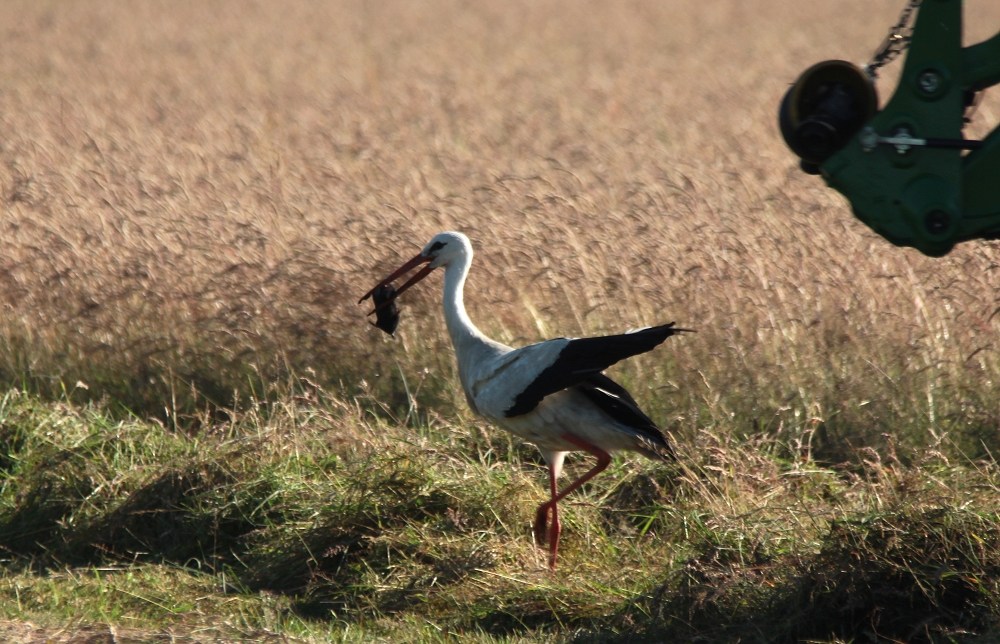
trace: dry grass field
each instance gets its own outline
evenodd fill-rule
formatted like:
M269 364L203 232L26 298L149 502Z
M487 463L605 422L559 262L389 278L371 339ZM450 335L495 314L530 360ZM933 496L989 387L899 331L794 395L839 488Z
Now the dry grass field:
M855 221L844 199L801 171L776 132L776 106L788 85L808 64L828 58L867 61L902 8L902 1L529 1L433 0L248 2L9 0L0 4L0 382L0 561L0 634L14 641L383 641L995 641L1000 623L1000 404L1000 242L967 242L941 260L893 247ZM356 299L386 272L446 228L468 233L478 252L465 297L471 316L487 334L510 344L602 333L673 320L698 331L613 370L679 445L681 463L664 467L624 457L569 507L564 568L549 576L526 528L543 491L538 455L472 416L465 407L440 311L439 276L403 296L403 322L394 341L368 325ZM968 0L966 43L978 42L1000 30L1000 4ZM1000 99L987 92L969 132L981 136L1000 122ZM891 95L894 64L879 85L883 100Z

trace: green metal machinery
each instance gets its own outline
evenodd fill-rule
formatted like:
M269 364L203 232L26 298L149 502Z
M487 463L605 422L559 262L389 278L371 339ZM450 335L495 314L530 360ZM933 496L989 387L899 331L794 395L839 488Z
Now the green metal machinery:
M827 184L847 197L857 218L894 244L913 247L930 256L943 256L959 241L1000 238L1000 128L994 129L982 142L963 138L966 110L975 102L977 93L1000 82L1000 33L974 46L962 48L962 0L911 0L901 21L876 58L909 47L896 93L880 111L874 84L874 68L862 69L844 61L824 61L805 71L784 97L779 114L780 129L790 148L801 158L803 171L821 175ZM900 32L915 9L918 15L908 38Z

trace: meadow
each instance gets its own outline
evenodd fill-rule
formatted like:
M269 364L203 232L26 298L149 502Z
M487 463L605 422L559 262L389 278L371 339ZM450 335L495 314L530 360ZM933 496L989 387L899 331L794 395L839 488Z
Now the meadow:
M892 246L856 221L844 199L801 171L776 131L777 102L800 71L823 58L867 61L902 8L901 1L586 1L397 0L350 2L9 0L0 6L0 638L14 642L645 642L991 642L1000 638L1000 353L1000 241L969 242L937 260ZM664 466L627 454L566 504L560 569L549 574L528 525L546 487L538 453L472 415L464 401L442 316L438 275L404 295L396 340L369 326L357 298L436 233L449 228L466 232L477 251L465 298L471 318L490 336L514 346L554 337L607 334L670 320L697 331L610 370L675 441L680 460ZM1000 30L1000 4L965 2L968 45ZM966 133L981 137L1000 122L1000 99L987 91ZM881 99L891 96L897 61L880 78Z

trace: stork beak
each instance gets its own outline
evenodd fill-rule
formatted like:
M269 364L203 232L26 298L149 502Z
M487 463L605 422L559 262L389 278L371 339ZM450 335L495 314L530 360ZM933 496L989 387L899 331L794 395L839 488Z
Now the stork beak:
M380 287L388 284L423 263L430 263L434 258L419 254L407 262L377 284L358 301L359 304L373 295L374 291ZM395 300L399 295L424 278L434 270L432 266L428 265L415 274L401 287L396 292L394 296L380 304L367 315L372 315Z

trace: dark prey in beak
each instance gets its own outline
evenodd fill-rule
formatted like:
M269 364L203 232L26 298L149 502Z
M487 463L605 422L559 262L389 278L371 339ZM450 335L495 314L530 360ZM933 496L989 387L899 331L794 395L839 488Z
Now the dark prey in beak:
M371 297L375 306L368 315L376 314L376 321L373 325L393 336L398 325L399 319L399 312L395 300L402 293L428 275L433 269L429 264L434 257L426 257L421 254L413 258L381 281L358 301L359 304ZM427 264L398 289L392 286L391 282L400 277L421 264Z
M398 307L394 300L397 294L395 287L389 284L376 287L372 293L373 302L375 305L376 322L370 324L394 337L394 333L398 326L400 317Z

